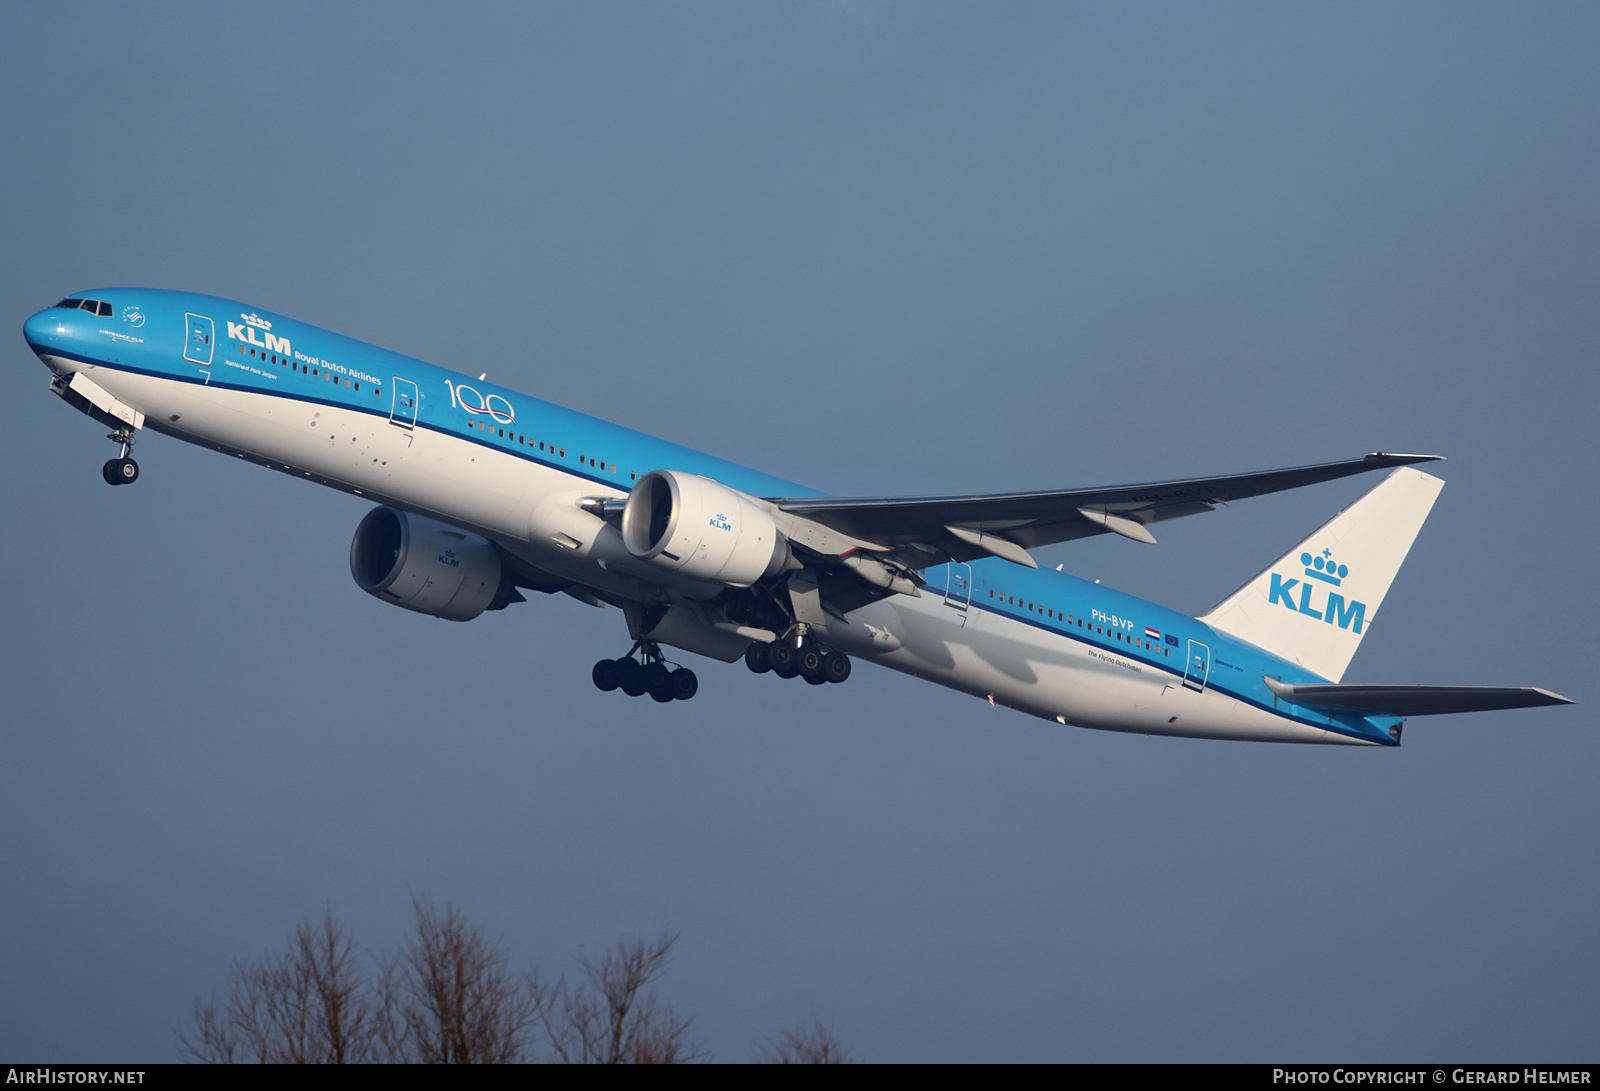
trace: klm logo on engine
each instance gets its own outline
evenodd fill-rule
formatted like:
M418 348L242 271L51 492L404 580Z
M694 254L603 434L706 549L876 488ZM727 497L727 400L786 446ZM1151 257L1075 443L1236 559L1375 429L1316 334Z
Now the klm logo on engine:
M1340 587L1349 573L1348 567L1333 561L1330 550L1324 549L1319 557L1303 552L1300 559L1304 569L1304 579L1285 578L1276 573L1271 573L1268 602L1281 604L1290 610L1360 634L1365 620L1366 604L1353 600L1347 601L1344 594L1330 589ZM1329 586L1319 606L1312 599L1321 589L1318 584Z
M460 561L452 550L447 550L439 555L437 559L439 563L458 568L460 567Z
M288 356L292 354L290 339L277 337L271 334L272 323L253 314L241 314L244 323L227 322L228 336L252 345L262 350ZM259 330L261 337L256 336Z
M713 516L709 519L709 525L717 529L727 531L731 531L731 524L724 514L719 513Z

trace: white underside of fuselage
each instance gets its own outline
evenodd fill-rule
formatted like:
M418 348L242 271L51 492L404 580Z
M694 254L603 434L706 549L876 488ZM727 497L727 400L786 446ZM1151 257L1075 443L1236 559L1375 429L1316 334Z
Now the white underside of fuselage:
M577 507L580 497L627 495L626 484L611 486L444 432L401 425L369 412L45 357L57 373L81 371L119 399L144 411L148 428L479 533L548 573L639 603L709 598L703 585L673 583L634 560L611 525ZM850 654L1028 714L1071 725L1132 733L1223 739L1372 745L1287 718L1210 689L1194 690L1178 676L973 605L959 610L934 593L917 598L895 595L828 622L822 638Z

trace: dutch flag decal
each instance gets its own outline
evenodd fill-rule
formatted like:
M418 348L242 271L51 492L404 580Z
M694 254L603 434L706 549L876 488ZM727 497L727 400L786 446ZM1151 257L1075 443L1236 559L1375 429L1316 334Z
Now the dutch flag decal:
M1161 633L1153 628L1147 626L1144 631L1147 638L1159 641L1161 638Z

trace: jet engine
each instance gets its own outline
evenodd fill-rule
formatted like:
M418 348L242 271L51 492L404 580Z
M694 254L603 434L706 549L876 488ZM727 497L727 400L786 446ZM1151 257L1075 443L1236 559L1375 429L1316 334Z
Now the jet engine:
M624 544L633 556L655 567L690 578L743 588L786 569L790 558L788 543L777 529L771 514L751 497L705 477L669 471L654 471L642 477L629 494L620 523Z
M487 540L448 525L381 505L368 513L358 526L351 544L350 563L353 579L361 588L381 600L409 610L455 621L470 621L494 606L502 588L504 572L498 549Z

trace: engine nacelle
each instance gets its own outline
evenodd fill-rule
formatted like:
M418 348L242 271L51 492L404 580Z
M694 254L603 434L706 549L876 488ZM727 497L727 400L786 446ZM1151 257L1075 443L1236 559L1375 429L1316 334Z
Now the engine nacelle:
M448 525L381 505L365 515L352 540L350 561L352 575L359 587L381 600L410 610L454 621L469 621L481 615L494 601L502 585L503 569L498 550L487 540Z
M772 516L751 497L705 477L669 471L654 471L641 478L628 496L621 523L623 542L633 556L656 567L685 577L742 587L784 570L789 558L788 543L778 531Z

